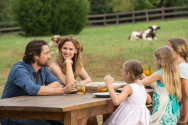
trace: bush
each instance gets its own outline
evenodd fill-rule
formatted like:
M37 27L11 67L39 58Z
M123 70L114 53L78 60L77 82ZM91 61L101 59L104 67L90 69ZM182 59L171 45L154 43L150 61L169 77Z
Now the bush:
M85 26L87 20L87 16L89 9L89 2L86 0L16 0L14 7L14 10L16 14L16 19L19 23L22 29L26 34L26 36L39 36L50 35L59 34L63 35L72 34L78 34Z
M14 0L0 0L0 22L13 21L14 19L14 12L13 14L12 6L14 2Z

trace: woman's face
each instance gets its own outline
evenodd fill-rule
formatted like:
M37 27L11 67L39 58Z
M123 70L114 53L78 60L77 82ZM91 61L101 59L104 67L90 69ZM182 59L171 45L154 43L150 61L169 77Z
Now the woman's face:
M74 45L72 41L66 41L62 47L61 51L62 53L62 55L65 60L70 59L71 60L74 56L75 53L76 55L77 51L77 50Z
M156 68L156 69L160 69L159 65L158 64L158 60L155 55L153 55L154 63L154 64Z

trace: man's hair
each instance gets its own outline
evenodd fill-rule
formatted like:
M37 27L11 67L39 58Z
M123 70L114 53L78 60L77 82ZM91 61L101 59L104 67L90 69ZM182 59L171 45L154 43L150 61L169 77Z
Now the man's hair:
M35 62L34 57L35 56L40 56L40 55L42 51L42 47L43 45L47 45L47 42L43 40L40 40L36 39L31 41L27 44L25 51L25 55L24 53L23 61L26 63L29 63L30 64Z

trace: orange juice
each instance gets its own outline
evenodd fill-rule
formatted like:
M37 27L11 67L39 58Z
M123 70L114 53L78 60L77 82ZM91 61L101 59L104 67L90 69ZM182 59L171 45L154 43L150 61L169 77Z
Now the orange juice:
M142 65L143 69L143 73L147 76L150 76L151 74L151 65L149 64L144 64Z
M147 71L142 72L147 76L150 76L151 74L151 72L147 70Z
M98 92L106 92L107 91L107 87L104 85L98 85Z

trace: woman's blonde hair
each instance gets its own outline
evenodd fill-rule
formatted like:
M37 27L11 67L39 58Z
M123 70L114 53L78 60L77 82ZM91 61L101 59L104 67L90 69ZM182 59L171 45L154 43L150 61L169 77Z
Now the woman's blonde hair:
M124 68L123 70L127 73L129 72L131 76L130 82L133 82L138 79L142 77L141 76L143 72L143 68L140 62L136 60L130 60L126 61L123 65L123 69Z
M75 37L71 36L65 36L58 44L58 49L59 51L58 56L54 59L54 63L55 61L60 67L63 73L66 75L66 65L63 64L65 60L63 57L62 52L61 50L63 46L66 43L64 42L70 41L72 42L77 50L77 52L72 59L73 63L72 67L73 71L75 77L80 75L81 70L83 66L81 54L81 52L83 49L82 45L81 45Z
M180 54L180 56L184 58L184 59L188 64L188 48L187 44L185 40L180 38L172 38L167 41L167 43L168 41L171 45L174 51L175 51Z
M182 100L181 99L181 83L180 79L179 72L176 59L175 58L173 55L173 53L172 49L166 46L165 47L161 47L156 50L155 49L154 55L158 61L158 64L161 70L163 79L164 85L166 89L170 94L171 95L177 98L178 101Z

